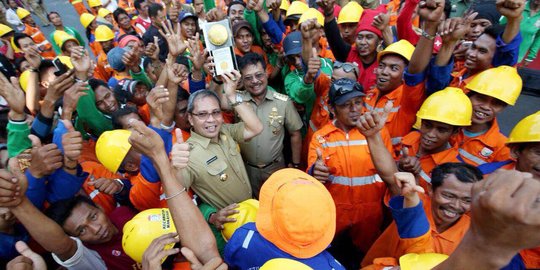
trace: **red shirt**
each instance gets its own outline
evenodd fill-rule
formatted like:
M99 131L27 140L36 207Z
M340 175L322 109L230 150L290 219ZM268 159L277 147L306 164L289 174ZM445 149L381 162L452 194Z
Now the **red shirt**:
M139 269L136 262L129 257L123 250L122 245L122 239L123 235L122 230L124 225L136 215L129 207L118 207L108 216L111 221L119 231L109 242L97 245L89 245L85 244L88 248L97 252L101 257L109 269L128 270Z

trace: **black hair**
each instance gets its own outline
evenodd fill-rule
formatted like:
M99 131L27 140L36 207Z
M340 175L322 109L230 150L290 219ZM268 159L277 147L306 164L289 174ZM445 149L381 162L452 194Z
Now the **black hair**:
M108 84L105 81L93 78L89 79L88 82L89 85L92 89L94 91L100 86L106 87L108 90L109 88Z
M137 10L141 9L141 4L147 0L135 0L134 3L134 5Z
M242 1L236 0L232 0L234 1L231 1L227 7L227 16L231 15L230 14L230 10L231 6L236 5L241 5L245 8L246 8L246 4Z
M156 3L152 4L151 4L148 9L148 16L151 18L156 17L158 14L158 12L164 10L163 6L159 4L154 4Z
M52 11L48 13L47 16L48 21L51 22L50 15L55 14L59 16L61 15L59 13L55 11Z
M254 65L256 66L259 62L262 66L264 71L265 69L266 71L266 64L264 60L259 54L253 53L248 53L243 56L244 57L239 57L238 62L239 70L241 71L246 67L250 65Z
M119 23L119 21L118 17L122 14L124 14L128 16L129 18L129 15L124 9L119 7L119 8L116 9L113 13L113 17L116 23Z
M20 47L19 41L22 39L27 38L33 39L31 37L24 33L15 33L13 39L13 43L14 41L15 47L16 45L18 49L22 49Z
M486 28L485 29L483 34L485 34L491 37L496 40L497 40L498 37L502 35L504 31L505 25L495 24L496 25L492 25Z
M190 94L189 92L182 88L179 88L177 92L177 103L181 101L188 100L189 100Z
M52 203L49 207L45 212L47 216L61 226L63 226L65 222L72 213L74 208L82 204L87 204L94 207L97 207L95 203L89 198L85 196L81 195L77 195L67 199L62 200Z
M49 68L53 67L53 68L55 67L52 60L47 59L43 59L42 61L41 59L40 67L39 65L38 71L40 74L45 71Z
M444 180L448 175L453 174L460 182L467 183L474 183L479 181L483 179L482 173L479 169L474 166L464 163L444 163L434 168L431 174L431 181L432 189L435 190L443 184Z
M112 124L114 129L123 129L122 125L120 122L120 118L121 118L132 113L137 114L138 116L138 111L136 107L134 106L126 106L122 108L121 108L116 111L112 113Z

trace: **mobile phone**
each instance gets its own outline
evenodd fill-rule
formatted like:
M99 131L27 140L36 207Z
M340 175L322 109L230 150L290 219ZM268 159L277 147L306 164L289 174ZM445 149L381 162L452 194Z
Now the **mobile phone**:
M65 73L68 72L69 68L63 63L61 61L59 58L55 58L53 61L53 65L55 66L56 70L54 73L56 76L60 76Z

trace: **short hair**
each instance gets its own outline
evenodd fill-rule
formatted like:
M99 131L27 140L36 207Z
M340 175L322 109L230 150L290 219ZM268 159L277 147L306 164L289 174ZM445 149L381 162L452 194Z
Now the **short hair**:
M137 114L138 114L138 111L136 107L134 106L126 106L124 107L119 109L112 113L112 124L114 129L123 129L120 119L121 118L132 113Z
M18 49L20 49L20 45L19 42L21 39L28 38L33 39L30 36L24 33L15 33L13 39L14 44L16 45Z
M137 10L141 9L141 4L147 0L135 0L134 5L136 10L137 8Z
M52 60L47 59L43 59L43 61L42 59L39 68L38 66L38 71L40 74L48 69L48 68L55 67Z
M55 14L59 16L60 17L61 17L59 13L55 11L52 11L48 13L47 16L48 21L51 22L50 15Z
M238 64L240 72L241 71L246 67L250 65L254 65L256 66L259 62L262 66L264 71L265 69L266 71L266 63L263 58L259 54L253 53L248 53L238 59Z
M122 8L118 7L113 13L113 17L116 23L117 22L118 24L119 20L118 17L122 14L124 14L129 17L129 14Z
M48 217L61 226L63 226L68 217L72 214L74 208L82 204L87 204L94 207L97 207L95 203L89 198L85 196L81 195L77 195L67 199L62 200L52 203L49 207L45 212Z
M110 89L108 85L105 81L93 78L90 78L88 82L89 85L92 89L94 91L100 86L102 86L110 90Z
M162 5L154 3L155 4L151 4L148 9L148 16L151 17L156 17L158 14L158 12L163 10L164 9Z
M219 104L220 104L220 100L217 94L213 91L204 89L205 90L200 90L190 95L188 102L187 111L188 113L192 113L194 109L194 103L198 100L207 97L211 97L215 98L218 103Z
M486 27L483 34L485 34L491 37L496 40L497 40L497 38L503 34L505 25L495 24L497 25L492 25L488 27Z
M181 101L188 100L189 100L190 94L189 92L184 89L180 86L177 92L177 103Z
M246 4L242 1L238 0L234 0L230 2L227 8L227 16L231 15L230 14L230 10L233 5L241 5L245 8L246 8Z
M17 57L19 58L15 58L14 63L14 64L16 68L19 72L22 72L21 67L23 62L27 61L26 58L22 57Z
M444 163L434 168L431 174L431 181L432 189L435 190L443 184L446 177L451 174L455 175L457 179L461 182L466 183L474 183L479 181L483 179L483 174L479 169L474 166L464 163L452 163Z

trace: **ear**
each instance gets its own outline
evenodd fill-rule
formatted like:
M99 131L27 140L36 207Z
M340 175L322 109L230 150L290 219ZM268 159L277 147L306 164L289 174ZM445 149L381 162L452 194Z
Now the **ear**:
M189 112L188 115L188 120L191 126L193 126L193 118L191 114Z
M520 146L519 144L512 144L510 147L510 154L512 158L517 160L521 153Z

